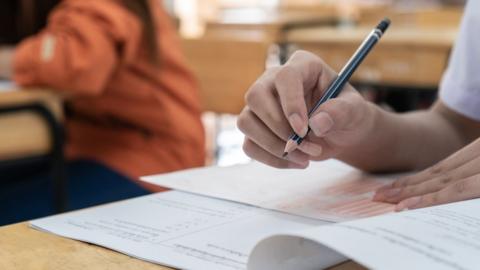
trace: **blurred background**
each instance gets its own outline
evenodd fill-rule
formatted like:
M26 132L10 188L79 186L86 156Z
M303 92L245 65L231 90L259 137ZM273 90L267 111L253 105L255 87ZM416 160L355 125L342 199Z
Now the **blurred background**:
M392 19L392 26L380 44L355 74L352 82L366 98L389 109L401 112L428 107L436 97L437 88L447 64L450 51L454 42L463 10L464 1L396 0L188 0L178 0L165 3L177 24L186 56L201 84L201 93L205 111L204 119L209 137L209 162L221 165L228 165L249 160L241 152L242 136L235 128L235 116L243 107L243 97L248 88L265 68L284 63L295 50L302 49L316 53L337 71L342 67L368 32L384 17Z
M236 117L244 107L244 95L248 88L266 68L283 64L294 51L301 49L316 53L338 72L370 30L384 17L392 19L392 26L378 46L357 71L351 81L366 98L390 110L401 112L429 107L436 97L438 87L457 33L463 10L464 1L458 0L439 1L427 0L283 0L168 0L161 2L169 13L178 33L184 55L199 82L205 130L207 135L207 165L225 166L250 161L242 152L243 135L235 127ZM0 172L9 172L1 168L25 166L46 159L51 164L54 178L61 187L62 169L64 165L62 125L63 111L61 98L46 91L25 92L11 90L15 88L9 81L1 81L0 86ZM2 0L0 11L0 46L12 46L45 26L47 14L58 1Z

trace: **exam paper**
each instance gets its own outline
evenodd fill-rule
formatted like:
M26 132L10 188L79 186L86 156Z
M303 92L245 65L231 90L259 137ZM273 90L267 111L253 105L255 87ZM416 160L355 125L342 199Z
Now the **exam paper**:
M337 222L378 215L394 211L394 206L386 203L375 202L371 200L374 190L392 181L392 178L371 176L338 161L313 162L307 170L280 170L255 162L249 164L226 167L213 167L189 170L175 173L144 177L144 181L164 187L225 199L303 216L318 219Z
M480 199L404 212L314 228L287 235L274 236L266 239L256 246L250 257L248 269L253 270L273 269L284 270L293 270L322 269L326 267L321 259L324 255L337 253L352 259L371 269L389 269L393 270L418 269L453 270L479 270L480 254ZM310 258L309 264L290 264L303 258Z
M175 191L169 191L107 205L32 221L30 225L35 228L66 237L99 245L148 261L182 269L200 269L238 270L245 269L249 253L257 242L271 234L292 232L326 224L325 222L289 215L241 204ZM333 264L346 259L341 256L335 256L330 259Z

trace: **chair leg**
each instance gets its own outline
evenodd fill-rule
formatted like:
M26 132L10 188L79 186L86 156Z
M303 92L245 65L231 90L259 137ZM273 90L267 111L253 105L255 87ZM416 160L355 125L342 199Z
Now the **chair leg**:
M54 196L53 200L55 209L58 214L67 210L67 187L66 166L63 152L64 140L64 131L62 125L57 120L50 110L46 108L43 104L36 102L33 103L9 106L0 108L0 114L9 114L27 111L37 114L45 121L49 129L51 135L52 149L51 153L52 161L52 174L54 190Z
M64 212L68 209L67 186L67 181L66 164L63 149L64 142L62 134L58 134L52 137L55 139L52 156L52 172L52 176L54 187L54 196L53 200L56 213L60 213Z

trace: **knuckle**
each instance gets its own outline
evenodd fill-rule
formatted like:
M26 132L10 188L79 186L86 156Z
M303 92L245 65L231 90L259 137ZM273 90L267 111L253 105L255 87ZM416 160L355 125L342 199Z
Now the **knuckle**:
M442 163L438 163L430 167L427 171L428 174L432 175L436 175L442 173L444 169Z
M418 193L421 189L416 186L407 186L409 187L405 187L402 191L401 194L404 195L410 195Z
M443 186L447 185L452 182L453 178L449 173L445 173L443 174L439 177L439 181Z
M430 198L429 200L431 204L438 204L440 201L441 193L439 192L435 192L431 194L432 195L428 197Z
M297 72L294 67L291 66L287 64L281 67L276 74L274 79L276 83L281 83L287 78L296 77L298 76Z
M247 105L251 106L257 104L260 99L261 99L261 95L262 91L264 91L265 87L261 84L262 83L256 82L250 88L245 95L245 101Z
M469 186L468 182L464 181L459 181L461 182L458 182L453 185L453 189L455 193L461 195L459 194L464 194L467 190Z
M250 121L249 112L245 111L238 117L237 122L237 126L240 131L245 134L248 130L249 124L250 126Z

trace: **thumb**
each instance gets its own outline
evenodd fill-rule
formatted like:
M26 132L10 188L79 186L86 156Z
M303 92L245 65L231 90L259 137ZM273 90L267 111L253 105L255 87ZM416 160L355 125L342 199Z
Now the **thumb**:
M309 120L309 125L311 129L317 137L321 137L325 136L330 132L334 130L346 130L351 129L358 119L362 118L361 105L356 102L356 97L350 97L351 93L347 93L341 97L329 100L320 106L319 108Z

